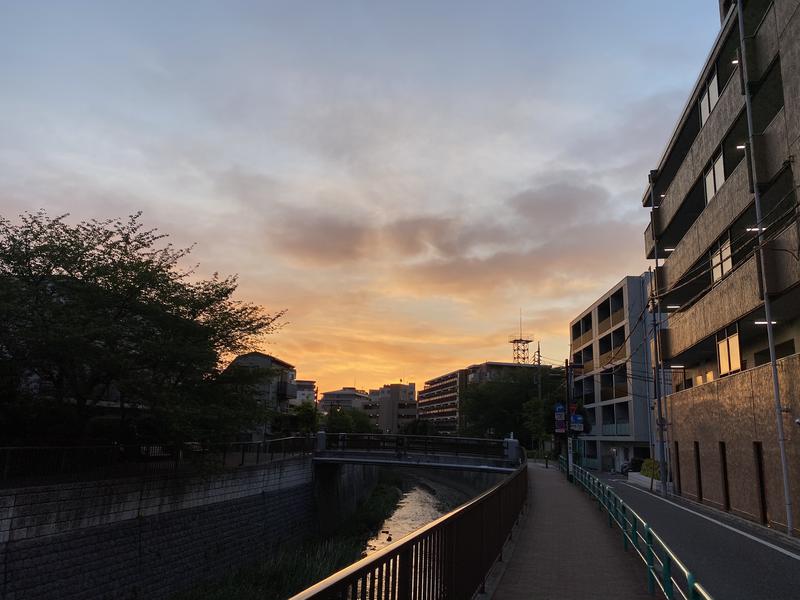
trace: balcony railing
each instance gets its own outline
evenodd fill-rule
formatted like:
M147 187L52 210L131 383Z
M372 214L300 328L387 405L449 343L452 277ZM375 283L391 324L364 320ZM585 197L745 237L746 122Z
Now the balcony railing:
M610 319L613 327L625 321L625 313L624 309L620 309L612 313Z
M598 335L605 333L611 326L611 320L610 316L598 322Z
M616 435L616 425L614 424L605 424L605 422L602 426L602 434L605 435Z

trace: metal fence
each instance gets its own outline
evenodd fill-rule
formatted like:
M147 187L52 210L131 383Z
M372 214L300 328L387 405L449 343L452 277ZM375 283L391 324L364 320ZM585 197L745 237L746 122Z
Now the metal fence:
M647 572L648 589L652 595L657 586L668 600L679 598L686 600L713 600L711 596L695 578L692 573L640 515L629 506L607 485L598 478L579 466L573 464L572 473L572 480L586 491L598 502L598 509L607 511L609 527L618 526L622 534L623 545L626 551L632 547L646 566ZM562 455L559 459L559 469L566 474L568 469L566 460Z
M289 437L257 442L202 445L198 443L168 444L120 444L96 446L36 447L0 447L0 485L7 486L32 485L42 481L53 482L121 477L139 475L165 475L178 472L183 473L214 471L258 465L278 459L311 453L314 441L309 437Z
M478 497L404 538L338 572L295 596L290 600L462 600L482 591L487 573L501 553L524 506L527 496L527 466L523 464L500 483Z
M341 434L329 433L326 437L326 450L346 450L379 451L393 452L397 454L450 454L456 456L468 456L484 458L502 458L506 457L507 443L503 440L440 436L425 436L382 434Z

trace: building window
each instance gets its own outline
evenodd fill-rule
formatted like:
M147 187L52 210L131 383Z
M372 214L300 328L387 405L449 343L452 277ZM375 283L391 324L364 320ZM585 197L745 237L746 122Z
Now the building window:
M714 283L718 282L732 270L732 259L730 238L728 237L717 241L714 248L710 254L710 259L712 279Z
M706 202L708 204L720 189L725 180L725 173L723 155L721 151L714 157L704 175Z
M704 87L700 102L701 125L704 125L718 100L718 83L716 71L715 71Z
M736 325L732 325L722 332L717 334L717 342L719 370L721 376L737 371L741 370L741 363L739 341L738 328Z

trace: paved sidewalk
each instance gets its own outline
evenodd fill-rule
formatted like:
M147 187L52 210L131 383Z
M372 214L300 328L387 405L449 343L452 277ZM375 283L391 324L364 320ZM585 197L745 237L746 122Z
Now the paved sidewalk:
M557 465L546 469L541 464L529 463L530 507L523 525L517 535L514 552L493 596L493 600L542 599L577 600L614 598L618 599L653 600L647 591L647 580L645 567L633 551L624 552L621 535L618 528L609 529L606 513L598 511L597 504L578 488L568 483L564 475L558 471Z

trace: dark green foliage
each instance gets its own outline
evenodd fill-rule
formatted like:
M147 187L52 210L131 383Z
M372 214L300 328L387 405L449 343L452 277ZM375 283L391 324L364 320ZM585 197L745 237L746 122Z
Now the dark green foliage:
M557 401L563 401L563 372L557 369L542 368L542 398L540 402L538 389L539 371L536 367L509 373L504 379L477 384L468 385L464 400L463 409L465 421L462 434L479 437L503 437L512 432L526 445L537 446L539 441L549 437L554 429L554 406Z
M291 409L296 418L297 430L302 433L314 433L318 430L319 426L320 415L315 404L311 402L303 402L298 406Z
M181 268L191 249L177 249L164 242L165 236L143 228L138 213L124 220L86 221L70 226L64 216L52 217L40 212L21 215L17 224L0 216L0 390L0 423L3 437L29 441L69 443L87 435L87 425L100 401L116 402L120 423L118 435L136 430L144 412L156 427L153 433L177 440L226 437L264 417L245 390L252 373L221 374L224 359L251 348L264 335L274 330L282 313L267 314L261 307L235 300L236 277L200 279L192 271ZM58 415L51 419L39 419L46 414ZM42 439L31 440L34 431Z
M368 539L375 535L382 524L394 511L402 495L401 489L402 480L385 472L370 496L330 539L312 539L298 546L281 550L272 558L250 567L240 569L221 581L197 587L189 592L177 595L173 600L282 600L302 590L360 559Z
M378 430L373 424L368 415L363 411L358 409L333 407L328 414L325 420L325 428L328 433L374 433Z
M433 423L428 420L415 419L415 420L408 423L403 427L401 433L407 435L414 435L433 436L438 434Z

